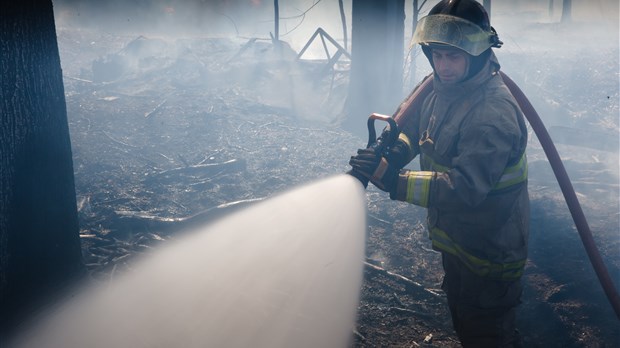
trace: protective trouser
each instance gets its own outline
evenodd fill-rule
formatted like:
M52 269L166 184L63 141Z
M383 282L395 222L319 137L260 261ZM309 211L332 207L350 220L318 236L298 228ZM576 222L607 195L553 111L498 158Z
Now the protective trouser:
M515 320L516 308L520 302L522 290L520 279L515 281L503 281L479 276L473 273L454 256L447 253L442 253L442 260L445 273L442 288L446 293L454 327L463 347L475 347L479 348L492 347L521 347L521 340L515 326Z

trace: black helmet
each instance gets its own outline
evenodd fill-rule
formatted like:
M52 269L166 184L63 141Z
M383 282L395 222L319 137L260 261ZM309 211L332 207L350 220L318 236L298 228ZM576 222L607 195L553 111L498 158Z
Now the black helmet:
M435 45L442 46L446 45L458 48L473 56L478 56L491 47L501 47L502 43L493 27L491 27L488 15L483 6L475 0L443 0L433 7L427 16L420 20L414 34L413 41L424 46L431 46Z

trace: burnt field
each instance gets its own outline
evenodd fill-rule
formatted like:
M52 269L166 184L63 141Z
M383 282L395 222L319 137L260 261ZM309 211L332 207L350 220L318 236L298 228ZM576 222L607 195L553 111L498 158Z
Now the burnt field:
M346 96L348 67L345 61L338 69L321 75L324 62L295 61L296 52L286 46L282 54L275 54L270 41L239 39L149 37L57 28L74 159L74 166L84 260L94 280L104 283L130 268L138 255L149 254L190 226L204 223L298 185L347 171L349 156L367 140L340 128L342 102ZM530 257L524 278L525 290L519 325L528 347L613 347L620 342L618 323L593 272L542 149L532 133L528 152L532 217ZM424 227L424 211L408 205L391 201L387 195L371 186L367 192L369 226L366 243L366 260L356 329L352 330L352 347L372 347L459 346L451 327L444 296L439 289L442 273L439 254L431 250ZM618 213L618 152L583 147L567 135L558 147L612 277L618 285L620 269ZM529 59L524 55L504 64L515 69L505 71L527 91L536 95L532 100L540 112L580 111L580 99L589 96L555 88L564 82L551 79L555 65L541 66L532 82L532 73L516 65L516 59ZM611 115L595 121L580 114L567 123L551 119L552 123L579 128L590 127L603 135L617 134L618 125ZM597 110L606 115L617 113L618 87L605 97L594 96ZM609 71L597 71L603 84L607 83ZM575 69L573 73L591 77L592 71ZM557 126L559 136L571 133Z

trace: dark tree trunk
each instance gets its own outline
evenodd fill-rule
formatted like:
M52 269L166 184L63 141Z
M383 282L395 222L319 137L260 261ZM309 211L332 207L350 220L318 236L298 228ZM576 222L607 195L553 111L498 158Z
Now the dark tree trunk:
M563 4L561 22L564 23L570 22L572 19L572 0L563 0Z
M274 0L274 23L275 21L274 30L274 36L276 41L280 40L279 39L279 5L278 0Z
M351 50L352 56L349 92L345 111L347 116L343 127L361 136L366 136L366 119L373 112L391 114L401 101L403 92L404 21L404 0L352 0L352 38Z
M23 0L19 1L3 1L0 19L0 117L1 121L0 142L0 337L11 330L23 316L47 299L55 291L83 272L76 205L72 158L61 68L51 0Z

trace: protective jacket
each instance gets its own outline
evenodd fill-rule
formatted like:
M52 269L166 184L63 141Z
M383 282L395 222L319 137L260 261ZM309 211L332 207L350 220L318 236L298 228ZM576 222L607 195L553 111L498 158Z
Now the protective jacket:
M522 112L498 72L500 67L493 53L485 67L470 79L456 84L444 84L436 77L433 82L434 90L424 101L419 117L413 117L404 125L398 141L407 145L409 150L407 162L420 154L420 171L401 170L393 198L428 208L427 224L434 249L458 257L474 274L505 280L516 280L521 276L526 261L529 219L529 201L527 187L527 164L525 152L527 140L527 131Z

